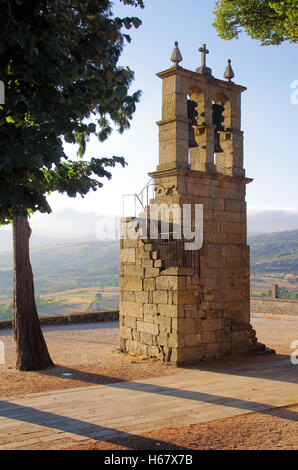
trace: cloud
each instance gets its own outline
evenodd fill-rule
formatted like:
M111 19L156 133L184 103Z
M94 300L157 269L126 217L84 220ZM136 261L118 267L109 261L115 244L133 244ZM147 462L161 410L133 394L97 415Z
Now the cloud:
M100 215L94 212L82 212L71 207L67 207L49 214L43 214L37 213L31 218L30 223L33 233L44 236L62 239L79 239L85 237L89 239L104 239L108 237L109 239L113 236L118 223L117 217L112 215Z
M94 232L96 214L91 212L89 213L84 213L72 208L64 208L49 214L43 214L37 213L32 216L30 223L33 233L36 233L40 235L56 238L77 238Z
M274 208L248 207L248 232L253 232L268 233L273 232L286 231L298 229L298 209L290 208Z
M51 214L42 214L38 213L34 214L30 221L33 232L32 239L38 236L57 239L67 241L73 239L80 239L85 238L90 240L111 238L111 230L113 231L117 224L116 216L112 215L100 215L95 212L82 212L76 209L70 207L66 207ZM265 233L283 231L298 229L298 210L290 208L274 208L248 207L248 233ZM3 232L1 243L4 248L4 234ZM41 240L40 243L45 244L47 240ZM37 240L31 240L36 246ZM2 227L1 232L6 231Z
M82 212L73 208L67 207L49 215L39 214L35 214L31 220L31 225L34 233L45 236L56 238L64 238L66 239L88 237L89 239L104 238L106 232L110 239L110 230L114 228L116 224L114 215L100 215L94 212ZM278 208L248 207L248 233L263 233L283 231L298 229L298 209L288 208Z

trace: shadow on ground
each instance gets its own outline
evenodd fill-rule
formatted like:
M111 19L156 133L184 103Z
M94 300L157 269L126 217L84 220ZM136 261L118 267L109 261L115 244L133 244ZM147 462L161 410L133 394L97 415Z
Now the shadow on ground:
M202 402L254 412L264 413L272 409L272 405L255 401L197 391L187 390L136 381L120 380L117 378L86 372L58 365L56 371L72 375L61 376L69 380L83 381L89 384L102 384L106 387L116 388L120 390L131 390L147 394L159 395ZM122 438L131 439L136 438L135 434L121 432L116 429L98 425L81 420L13 403L3 400L0 404L0 416L24 423L29 423L69 433L98 441L107 441L113 443ZM228 367L226 362L204 365L193 365L188 368L184 368L185 372L190 371L211 371L216 373L258 378L274 382L298 383L298 367L290 364L289 356L281 356L252 358L244 364L235 366ZM155 449L157 444L163 449L183 449L183 447L177 447L169 443L138 436L138 445L140 445L140 438L143 442L141 448L148 449ZM275 408L274 412L276 417L297 422L298 418L298 413L288 409L285 416L284 410L279 413L279 408ZM40 371L41 374L53 375L47 371ZM179 381L179 374L175 378Z
M87 422L77 419L56 414L46 411L38 410L32 407L18 405L5 401L0 401L0 415L4 418L8 418L19 421L23 423L28 423L76 435L99 441L104 441L114 443L119 439L132 439L137 436L133 434L125 432L120 432L115 429ZM175 450L177 449L182 450L187 448L178 446L159 440L138 436L138 445L142 444L142 449L156 449L159 445L164 449L166 448ZM5 445L5 436L1 443ZM130 442L133 446L133 441Z

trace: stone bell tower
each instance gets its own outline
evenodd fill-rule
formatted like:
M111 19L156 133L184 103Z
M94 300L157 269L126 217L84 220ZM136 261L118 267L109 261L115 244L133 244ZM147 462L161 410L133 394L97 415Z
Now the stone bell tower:
M157 123L159 127L159 161L156 171L149 173L154 182L155 196L146 209L148 219L157 221L157 237L152 237L152 231L144 233L140 228L140 219L122 219L122 234L120 256L120 348L124 351L141 355L155 357L178 364L252 352L266 347L258 343L250 323L250 279L249 248L247 244L246 206L245 197L246 185L253 180L246 178L243 166L243 133L241 129L241 94L247 89L233 82L234 75L230 59L224 74L225 80L214 78L211 69L206 66L206 57L209 52L204 44L199 50L202 56L201 66L194 71L186 70L179 65L183 58L176 43L171 59L174 65L156 75L162 79L162 119ZM203 216L200 222L203 238L200 249L185 251L185 239L174 239L174 215L170 220L167 240L161 233L158 223L161 212L158 207L182 207L189 205L193 216L195 206L201 207Z

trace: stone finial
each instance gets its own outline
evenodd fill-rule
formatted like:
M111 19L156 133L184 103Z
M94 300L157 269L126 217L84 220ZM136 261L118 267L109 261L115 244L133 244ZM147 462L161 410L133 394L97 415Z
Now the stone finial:
M231 66L231 59L229 59L228 62L228 64L225 70L224 74L224 78L229 82L231 82L235 75L234 74L233 70Z
M172 54L171 59L172 63L173 61L175 65L178 66L178 65L183 59L183 58L180 51L178 47L178 43L179 42L175 41L175 47Z

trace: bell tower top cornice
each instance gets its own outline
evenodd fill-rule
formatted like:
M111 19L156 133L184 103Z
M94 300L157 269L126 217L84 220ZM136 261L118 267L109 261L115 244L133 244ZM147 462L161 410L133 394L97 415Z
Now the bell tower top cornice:
M213 77L214 76L207 76L197 72L186 69L180 66L174 66L167 69L156 74L159 78L163 79L175 75L180 75L192 79L201 81L203 83L208 83L228 89L240 92L241 93L248 89L244 86L240 85Z

